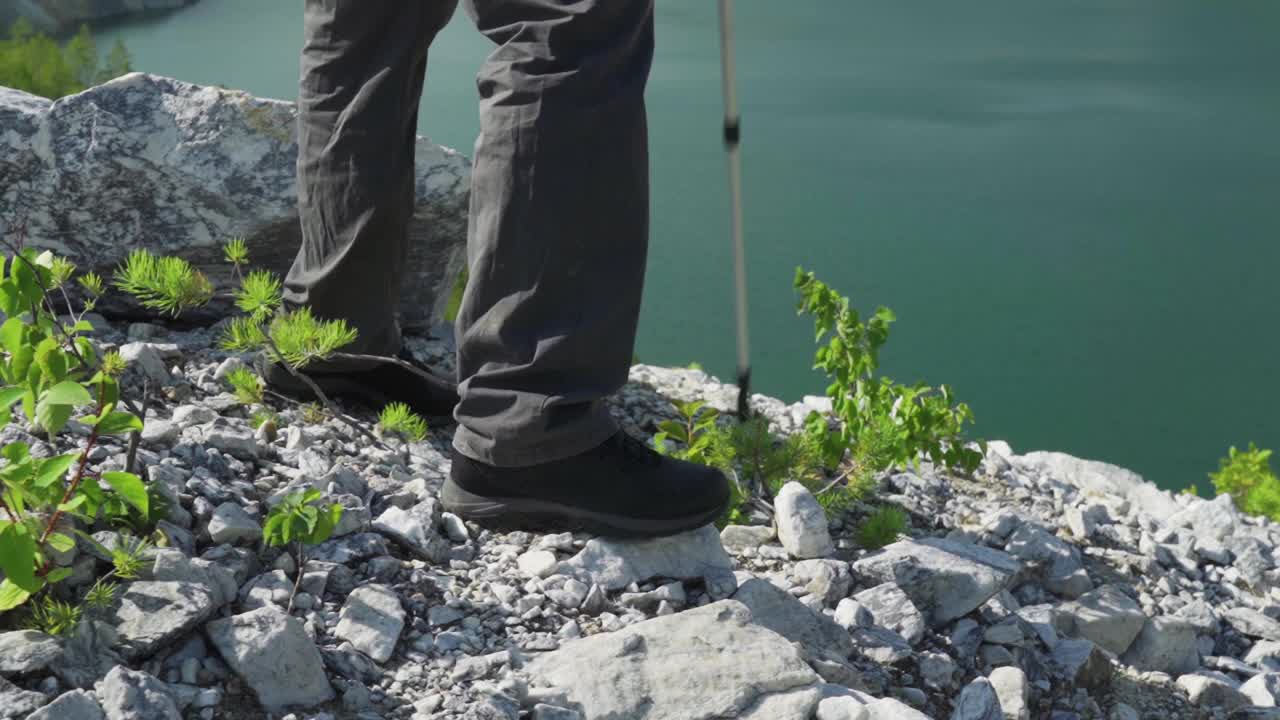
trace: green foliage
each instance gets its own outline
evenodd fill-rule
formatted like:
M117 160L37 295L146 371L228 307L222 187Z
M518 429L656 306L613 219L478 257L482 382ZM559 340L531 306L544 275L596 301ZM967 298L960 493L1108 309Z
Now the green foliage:
M319 320L314 316L309 308L304 307L276 317L270 324L268 333L275 347L268 350L269 357L277 363L282 359L297 368L303 368L313 362L323 360L356 340L357 334L343 319Z
M223 349L232 352L247 352L261 349L267 343L267 336L262 325L251 317L245 316L238 316L233 318L225 325L220 345Z
M110 351L102 355L100 371L105 376L113 378L118 378L125 371L127 364L118 351Z
M224 257L227 262L238 267L248 264L248 253L247 244L244 238L239 237L233 239L224 245Z
M1280 522L1280 481L1270 467L1271 450L1261 450L1251 441L1247 451L1240 451L1234 446L1230 447L1228 457L1221 460L1218 472L1208 474L1217 492L1230 495L1239 509L1247 513L1264 516Z
M122 535L115 547L110 550L110 554L115 576L128 580L137 579L149 563L148 552L151 548L151 544L145 539Z
M857 531L857 541L866 549L873 550L881 548L895 541L899 535L905 531L907 526L907 517L904 511L896 507L886 506L880 508L864 521Z
M254 271L245 276L235 295L237 307L248 314L254 322L263 322L279 307L282 301L281 291L282 285L278 277L272 273L264 271Z
M413 442L419 442L426 438L429 430L425 419L412 411L407 404L394 402L384 407L380 414L378 423L380 428L387 432L398 434Z
M712 464L709 456L715 437L712 432L717 426L719 411L713 408L707 407L705 401L696 401L682 402L676 401L672 403L681 416L680 420L670 420L659 423L660 432L656 434L653 440L655 448L661 453L667 453L666 441L669 439L685 446L674 454L677 458L703 464Z
M281 546L294 542L309 545L319 544L329 539L341 517L344 509L342 505L336 503L325 505L321 503L322 495L318 490L310 489L304 492L294 493L285 497L269 513L263 528L263 539L268 546Z
M225 378L232 388L237 399L243 404L261 404L264 399L264 384L260 377L252 371L245 367L239 367L230 371Z
M115 275L115 285L123 291L135 297L146 307L160 311L176 317L184 310L205 305L213 298L213 287L207 277L184 259L177 257L159 257L142 248L130 253L124 264L117 269Z
M273 427L279 426L279 417L274 411L264 408L256 410L251 416L250 421L251 426L256 430L269 423Z
M104 64L100 59L98 49L87 25L82 26L77 34L60 47L56 41L41 33L36 33L30 23L24 19L20 19L10 27L8 40L0 40L0 86L10 87L52 99L80 92L91 86L131 72L131 59L127 49L119 39L109 53Z
M316 402L303 404L300 408L301 418L303 422L309 425L316 425L324 423L329 418L323 407Z
M29 615L25 624L25 628L43 632L56 637L69 634L79 622L82 616L82 609L78 606L59 601L49 595L45 595L30 605Z
M99 578L85 595L84 602L88 608L101 611L110 608L115 601L119 585L104 578Z
M834 417L840 422L839 433L842 445L851 449L868 440L867 434L886 432L879 424L886 420L892 423L893 442L885 447L880 455L886 467L917 463L921 453L937 464L971 473L981 461L983 452L965 446L962 435L965 425L974 422L970 409L963 403L952 404L951 390L945 385L934 388L920 384L906 386L876 375L879 363L879 351L888 338L890 324L897 319L888 308L881 307L864 322L848 300L798 267L793 285L800 296L797 312L810 314L814 318L816 350L814 368L823 370L831 380L826 392L832 400Z
M0 310L7 318L0 327L0 426L12 422L15 407L55 446L72 451L47 457L34 457L27 442L13 442L0 449L0 569L6 578L0 584L0 613L15 608L71 573L69 569L57 567L55 555L69 551L75 544L68 531L77 521L88 526L100 520L113 523L135 509L146 515L151 506L143 481L129 472L103 472L96 476L87 475L87 457L102 437L141 430L139 418L116 409L120 390L114 378L121 358L108 353L100 360L92 343L82 335L93 327L68 307L73 322L62 324L55 313L50 291L72 279L74 267L49 253L26 248L8 256L0 266ZM89 408L78 420L92 430L82 448L70 449L60 435L71 418ZM65 619L54 605L38 604L34 612L50 622Z

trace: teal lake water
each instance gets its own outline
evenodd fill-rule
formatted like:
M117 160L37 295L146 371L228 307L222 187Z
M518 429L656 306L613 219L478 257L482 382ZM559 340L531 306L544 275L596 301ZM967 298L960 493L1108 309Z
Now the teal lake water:
M739 0L737 22L744 129L744 178L755 389L791 401L823 391L824 379L812 371L812 326L795 315L791 280L797 264L815 270L865 312L885 304L899 315L883 359L884 373L903 381L947 382L976 411L978 436L1008 439L1016 450L1055 449L1127 466L1170 489L1201 482L1230 444L1280 447L1280 149L1280 5L1270 0L1001 0L894 2L814 0L792 3ZM677 365L696 360L725 380L734 377L731 265L720 119L718 36L714 0L657 0L658 50L648 92L653 180L653 233L638 353L643 362ZM134 52L136 69L288 99L295 96L303 3L277 0L203 0L182 12L101 29L107 43L120 36ZM489 48L461 9L431 51L421 133L469 154L478 127L473 76Z

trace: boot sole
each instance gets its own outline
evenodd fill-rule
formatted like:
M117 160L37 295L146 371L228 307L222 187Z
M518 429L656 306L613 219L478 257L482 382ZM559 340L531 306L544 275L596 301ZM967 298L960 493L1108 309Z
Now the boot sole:
M444 509L460 517L492 530L507 531L516 530L573 531L611 537L636 539L666 536L697 529L713 522L724 512L724 508L717 508L688 515L668 518L638 518L595 511L548 501L528 498L497 498L480 496L466 491L449 478L445 481L441 494Z
M371 409L378 410L396 400L364 384L335 375L317 377L309 376L321 390L331 399L339 398L367 405ZM320 401L311 388L286 372L282 374L274 374L270 379L263 373L267 388L302 402ZM451 413L447 415L424 415L424 419L431 425L450 424L455 421Z

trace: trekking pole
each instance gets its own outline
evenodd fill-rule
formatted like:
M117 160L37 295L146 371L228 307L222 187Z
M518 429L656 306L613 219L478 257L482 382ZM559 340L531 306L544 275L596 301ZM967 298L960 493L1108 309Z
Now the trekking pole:
M748 402L751 369L749 362L745 253L742 229L740 158L739 152L740 126L735 84L735 70L732 31L732 0L719 0L722 77L724 108L723 138L727 154L731 209L731 229L734 254L735 288L735 305L737 329L737 365L739 392L738 403L738 419L743 422L749 418L750 410Z

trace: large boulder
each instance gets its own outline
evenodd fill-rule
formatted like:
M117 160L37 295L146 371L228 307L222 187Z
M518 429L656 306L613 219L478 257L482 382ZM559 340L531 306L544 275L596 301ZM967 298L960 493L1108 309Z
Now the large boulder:
M800 643L811 654L826 652L845 659L854 651L854 644L848 632L827 616L817 612L802 603L789 593L764 580L758 579L747 580L735 593L733 599L743 604L749 609L754 623L778 633L793 642Z
M1014 583L1022 573L1022 563L1006 553L986 547L945 539L927 538L920 540L906 540L894 543L854 563L854 571L879 583L893 582L902 589L935 627L965 615Z
M0 204L11 218L26 218L29 243L61 253L85 271L94 270L107 278L131 250L141 248L189 259L223 289L231 286L230 266L223 259L222 244L234 237L246 238L252 265L284 274L301 245L296 205L296 107L290 102L256 98L239 91L203 86L136 72L55 102L0 87ZM465 238L470 165L462 155L419 138L416 149L416 203L411 223L400 317L404 327L428 328L441 318L452 288L465 263ZM219 319L230 312L229 297L220 297L193 318ZM98 307L108 313L137 309L118 305L121 293L110 293Z
M534 685L561 689L590 718L645 718L649 720L672 720L690 718L749 717L774 720L809 720L822 696L815 692L796 693L821 682L790 640L753 622L751 610L735 600L725 600L695 609L638 623L618 631L567 642L561 649L534 658L526 668Z

